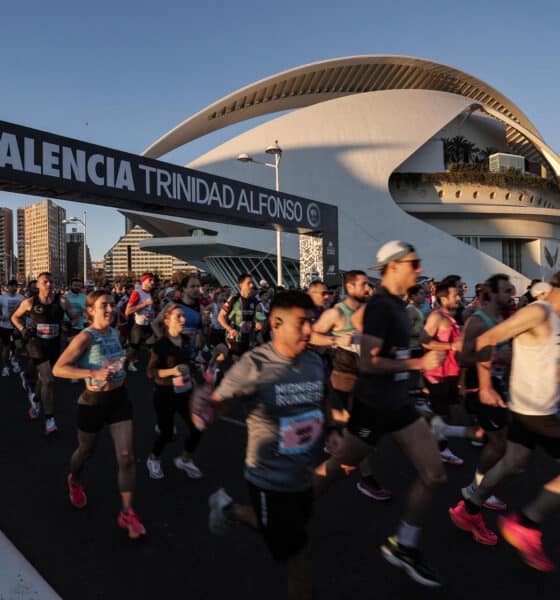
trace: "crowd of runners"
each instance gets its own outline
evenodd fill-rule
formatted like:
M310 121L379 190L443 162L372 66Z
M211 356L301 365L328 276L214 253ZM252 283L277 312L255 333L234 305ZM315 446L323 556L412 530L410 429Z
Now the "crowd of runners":
M411 244L395 240L380 247L375 258L376 285L363 270L345 272L341 291L328 289L322 281L313 281L306 290L274 289L262 280L257 287L250 274L240 274L237 289L204 286L195 272L175 284L159 282L148 272L138 282L88 291L77 278L64 294L55 288L51 274L42 272L28 288L21 291L16 280L9 281L0 296L1 377L20 377L30 419L44 418L44 435L56 435L56 377L76 382L78 444L69 461L67 480L69 503L78 510L87 507L84 467L94 454L100 432L108 426L114 445L121 503L116 523L134 540L148 532L134 508L136 469L133 440L134 402L127 394L126 375L147 378L154 409L154 440L145 464L154 486L173 466L195 480L204 476L196 462L197 449L207 429L236 403L244 403L248 433L244 476L248 485L247 504L234 499L221 487L209 497L209 531L222 536L238 522L259 532L274 559L287 565L288 598L312 598L310 526L314 503L336 481L359 469L358 491L375 501L388 502L393 495L376 476L376 463L392 459L375 451L380 439L390 433L416 471L399 524L381 547L382 556L423 586L438 587L442 582L439 573L427 563L419 549L420 535L434 495L446 480L446 469L464 464L453 448L453 438L465 438L481 450L475 472L465 475L465 487L457 491L458 502L444 518L482 544L497 545L499 537L484 524L484 509L503 512L497 522L502 536L532 568L551 572L555 567L543 548L541 526L546 516L560 508L560 476L547 483L531 503L513 512L495 492L502 480L525 471L531 453L538 444L555 460L560 459L559 371L560 317L560 273L549 282L535 282L519 300L507 274L496 274L477 285L471 301L459 274L449 274L436 282L423 274L421 258ZM182 450L169 467L165 457L174 438L176 414L186 424Z

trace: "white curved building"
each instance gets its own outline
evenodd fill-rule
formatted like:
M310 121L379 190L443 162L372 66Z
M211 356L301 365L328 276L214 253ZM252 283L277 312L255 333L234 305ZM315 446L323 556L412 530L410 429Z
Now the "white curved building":
M420 59L394 56L359 56L319 62L292 69L238 90L181 123L146 149L145 155L156 159L178 147L218 129L259 116L288 111L237 136L186 165L191 168L272 188L273 172L235 160L241 152L265 160L263 150L277 139L283 151L279 180L282 191L338 206L340 269L368 268L379 246L390 239L404 239L414 244L423 258L425 271L437 278L456 271L472 284L495 272L509 272L521 292L531 277L545 277L559 268L557 250L560 238L560 195L553 182L560 177L560 157L547 145L532 123L515 104L487 84L452 67ZM153 219L155 238L142 243L143 249L172 254L213 272L220 280L232 282L238 272L251 268L258 278L275 280L275 232L171 217L168 231L162 219L126 212L127 217L150 230ZM443 140L462 137L478 147L522 155L545 176L541 180L493 185L430 175L445 172ZM296 284L299 248L297 235L283 234L283 249L286 282ZM182 222L184 236L176 236L178 222Z

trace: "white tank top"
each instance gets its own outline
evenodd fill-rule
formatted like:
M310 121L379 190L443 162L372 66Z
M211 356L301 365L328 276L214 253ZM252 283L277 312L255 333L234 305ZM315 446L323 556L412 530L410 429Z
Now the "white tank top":
M551 335L539 345L525 345L516 337L513 342L513 355L510 382L510 399L509 407L511 411L526 415L546 415L553 414L557 411L560 399L559 390L560 342L560 319L548 303L543 301L534 302L543 306L547 311L551 331Z

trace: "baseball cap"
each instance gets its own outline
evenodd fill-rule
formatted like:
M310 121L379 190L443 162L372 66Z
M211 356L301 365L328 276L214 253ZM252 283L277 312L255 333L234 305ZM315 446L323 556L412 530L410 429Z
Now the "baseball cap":
M141 283L143 283L147 280L153 279L154 277L152 273L145 273L141 278Z
M552 286L547 282L539 281L532 286L530 290L531 296L536 299L540 294L548 293L552 290Z
M376 255L377 264L368 268L371 270L381 270L388 264L391 262L396 261L410 253L415 251L414 247L410 244L406 242L395 240L386 243L379 249Z

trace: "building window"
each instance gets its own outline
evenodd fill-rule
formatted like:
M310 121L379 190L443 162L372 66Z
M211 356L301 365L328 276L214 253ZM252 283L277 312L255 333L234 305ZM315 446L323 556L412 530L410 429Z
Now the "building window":
M460 198L461 194L461 190L457 190L455 193L455 197L458 198Z
M519 201L522 202L524 197L523 194L520 194L519 197Z
M443 190L439 190L438 193L439 198L442 198L443 196Z
M467 236L458 235L456 238L466 244L476 248L479 249L480 247L480 238L477 236Z
M493 191L491 192L490 193L490 199L494 199L495 197L495 192Z
M478 191L474 191L473 194L473 199L477 199L478 197Z
M522 254L522 240L502 240L502 262L518 272L522 270L521 256Z
M510 199L510 194L511 196L510 192L507 192L505 195L505 199L508 200Z

